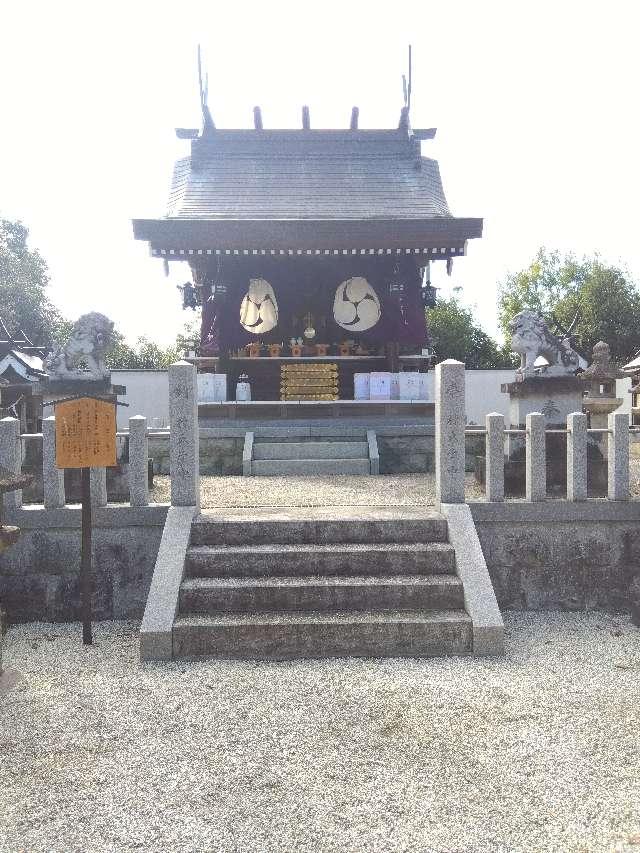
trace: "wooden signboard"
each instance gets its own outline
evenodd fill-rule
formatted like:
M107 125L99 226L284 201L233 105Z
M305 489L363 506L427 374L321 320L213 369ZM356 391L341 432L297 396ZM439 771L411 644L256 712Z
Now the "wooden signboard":
M116 465L116 420L114 403L98 399L87 397L55 403L56 452L56 467L61 468L100 468Z

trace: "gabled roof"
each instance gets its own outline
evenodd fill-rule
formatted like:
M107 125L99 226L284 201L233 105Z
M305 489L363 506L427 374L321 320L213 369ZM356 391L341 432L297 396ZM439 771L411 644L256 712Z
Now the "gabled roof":
M437 162L420 156L419 145L400 131L263 131L216 131L206 140L196 140L191 156L177 161L174 171L167 216L171 218L242 219L357 219L450 217Z
M45 375L43 360L41 357L13 349L0 358L0 376L10 376L12 382L14 378L12 373L30 381L37 381Z
M154 248L297 248L314 249L350 247L371 249L462 246L467 239L482 236L482 219L455 219L448 208L436 160L421 156L420 140L406 130L214 130L192 141L191 154L175 164L167 212L161 219L134 220L135 238L149 240ZM434 136L435 130L422 133L423 138Z

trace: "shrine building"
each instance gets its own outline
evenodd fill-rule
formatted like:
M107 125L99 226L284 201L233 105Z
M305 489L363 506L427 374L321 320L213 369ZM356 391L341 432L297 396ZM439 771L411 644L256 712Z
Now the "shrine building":
M425 311L436 293L429 280L432 263L451 264L466 253L467 240L482 236L482 218L455 218L448 209L437 161L422 155L422 143L434 138L436 129L411 129L406 106L396 129L359 130L358 109L354 108L349 129L337 130L311 129L308 108L303 108L301 129L274 130L263 128L259 107L254 110L254 129L216 129L205 104L203 130L177 129L178 137L190 140L190 153L175 164L166 215L155 219L135 219L134 238L148 242L152 256L168 263L188 261L194 281L187 286L188 298L202 307L201 339L196 358L199 370L227 377L222 397L235 401L238 379L252 401L310 402L420 400L417 377L428 370L430 354ZM415 375L410 390L398 391L403 372Z

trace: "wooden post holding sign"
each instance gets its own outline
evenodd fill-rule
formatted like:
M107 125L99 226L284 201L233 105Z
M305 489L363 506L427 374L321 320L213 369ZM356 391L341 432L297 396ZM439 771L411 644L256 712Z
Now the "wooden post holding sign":
M115 402L95 397L86 396L55 403L56 450L56 468L80 468L82 481L82 527L80 576L83 632L83 644L92 644L92 613L91 608L92 586L92 568L90 471L92 467L100 468L116 465L116 429Z

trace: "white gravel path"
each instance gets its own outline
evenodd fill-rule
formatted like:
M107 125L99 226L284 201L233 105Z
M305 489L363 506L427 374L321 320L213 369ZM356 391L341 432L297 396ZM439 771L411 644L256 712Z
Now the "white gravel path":
M5 665L22 673L22 683L0 696L0 850L5 851L323 851L582 851L640 851L640 633L624 618L597 614L507 614L508 654L504 660L446 659L423 661L213 662L142 666L138 660L137 624L100 623L94 648L82 648L80 626L33 624L14 628L8 633Z
M201 476L201 503L203 508L221 507L286 506L428 506L435 504L435 478L433 473L372 476L345 475L341 476L283 477ZM169 476L155 475L151 501L161 503L170 501L170 480ZM630 489L632 497L640 498L640 459L633 458L630 467ZM466 477L465 491L467 500L484 500L484 492L470 472Z
M435 504L435 479L433 474L407 474L387 476L286 476L282 477L200 476L202 508L226 506L234 507L275 506L427 506ZM150 500L159 503L170 501L170 477L156 475ZM472 475L468 475L466 489L468 499L478 499L482 493Z

